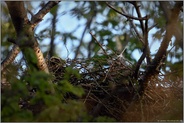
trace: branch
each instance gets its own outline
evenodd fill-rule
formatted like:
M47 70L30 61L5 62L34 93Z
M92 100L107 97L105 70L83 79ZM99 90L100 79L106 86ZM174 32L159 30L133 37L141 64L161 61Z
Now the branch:
M94 38L97 43L101 48L106 56L108 56L107 52L105 50L102 46L97 40L95 36L90 32L89 32L93 38Z
M11 16L12 21L16 31L17 35L20 34L23 29L24 25L28 22L27 14L24 6L24 2L22 1L20 2L16 1L12 2L10 1L6 1L6 3L8 7L9 12Z
M143 38L142 37L139 33L135 25L132 20L127 18L129 21L131 25L139 39L139 42L140 40L143 45L144 43ZM123 8L121 8L122 11L126 14L127 14L127 11Z
M139 18L142 18L140 10L138 4L137 6L137 2L135 2L134 6L136 10L137 14ZM145 31L144 28L145 28L143 22L143 20L139 20L143 34L143 36L145 32L143 31ZM147 20L147 19L146 18L146 20Z
M159 1L160 6L162 10L164 13L164 15L167 22L169 19L170 14L171 14L170 10L171 6L169 3L169 1Z
M83 31L80 41L80 43L77 48L75 58L73 59L76 59L79 52L80 46L81 48L82 43L85 33L87 30L88 29L90 28L92 21L96 14L95 12L91 17L86 23L85 29Z
M116 9L111 5L107 2L105 3L112 9L118 13L128 18L128 19L141 20L146 20L147 18L147 16L138 18L127 14L123 13L120 11Z
M141 82L140 81L141 86L140 91L141 96L144 92L148 84L148 83L152 78L153 77L157 75L158 75L159 72L162 65L162 61L163 63L166 57L166 51L168 47L169 43L171 40L171 39L175 32L175 30L173 30L173 28L177 22L178 18L182 5L183 4L178 4L176 3L172 10L167 23L166 24L166 33L164 37L160 47L159 48L158 52L156 53L155 57L149 66L147 67L144 75Z
M148 28L148 32L152 29L158 25L157 23Z
M25 22L24 19L26 19L28 23L28 20L26 16L24 5L24 3L22 2L16 2L12 3L8 1L6 1L7 5L13 9L8 10L12 13L14 13L10 16L12 16L12 20L16 31L18 35L20 33L23 28L24 22ZM1 64L1 70L4 70L2 69L6 68L6 66L12 62L20 51L18 46L16 44L16 40L12 39L9 39L8 41L15 44L11 50L8 55L3 61ZM37 23L38 25L38 20L43 20L41 19L52 7L56 5L57 4L53 4L58 2L48 2L45 6L45 7L40 10L36 15L32 17L32 23L33 23L35 27ZM16 7L18 3L19 8L17 9ZM15 17L18 15L20 15L19 17ZM50 9L49 8L50 6ZM47 9L47 12L46 11ZM40 15L42 16L39 16Z
M175 23L177 25L173 27L173 31L174 29L175 31L174 35L176 39L175 40L175 44L178 45L183 49L183 33L181 27L180 29L180 25L179 21ZM158 2L160 3L160 6L163 11L166 21L168 22L169 18L170 14L171 16L171 11L173 11L169 8L171 8L169 2L165 1L160 2L162 1ZM183 1L176 1L176 6L183 6ZM179 7L180 9L180 11L182 11L181 8L183 7Z
M42 22L42 19L53 7L57 5L60 1L50 1L46 4L45 4L43 8L36 14L31 18L31 23L33 26L34 28L41 20Z
M19 47L16 45L14 45L10 52L8 54L6 58L2 61L1 66L1 71L3 71L9 64L13 62L13 61L20 51Z
M54 54L55 52L54 49L55 51L55 46L54 42L56 33L56 29L57 15L57 11L55 11L54 15L53 13L52 24L51 35L50 44L50 48L48 56L49 56L49 60Z
M146 50L146 56L147 64L148 66L151 62L150 51L148 37L148 32L149 34L148 25L148 20L145 20L145 26L144 35L144 39Z
M142 63L142 62L145 58L146 56L148 65L150 64L151 60L150 56L149 58L150 50L149 52L148 38L148 20L146 20L145 24L145 28L144 33L145 31L144 36L144 42L145 42L144 46L143 53L137 63L133 74L133 76L136 80L138 78L138 74L140 67L140 66Z

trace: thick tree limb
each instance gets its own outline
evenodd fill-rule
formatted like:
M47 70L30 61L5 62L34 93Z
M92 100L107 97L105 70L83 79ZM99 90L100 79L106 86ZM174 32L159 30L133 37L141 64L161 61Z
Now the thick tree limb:
M160 69L162 64L162 61L163 63L166 57L166 51L173 35L175 34L175 30L173 30L173 27L175 27L178 20L178 18L181 8L184 5L181 3L177 2L173 8L172 10L171 8L171 13L169 17L168 21L166 25L166 33L164 37L160 47L159 48L158 52L156 53L155 57L151 63L146 69L145 73L140 84L141 84L141 87L140 94L143 94L147 86L149 81L151 81L152 77L156 76L157 75L158 75Z
M176 41L175 39L175 44L179 45L183 50L183 33L181 27L180 29L180 24L178 21L175 26L174 28L173 26L173 30L175 30L174 37L175 35ZM168 1L161 1L159 2L164 14L166 21L168 22L170 14L171 16L171 11L173 10L170 10L171 6ZM182 1L178 1L176 2L177 6L181 4L182 6L183 2ZM182 8L179 9L182 11Z
M23 28L25 22L27 23L29 22L27 16L24 6L24 3L22 2L14 2L12 3L8 1L6 2L9 7L9 8L13 8L9 10L9 11L14 14L10 15L12 16L12 19L15 29L17 33L17 38L19 33L20 34L24 27ZM9 42L11 42L15 44L8 55L3 61L1 64L1 70L2 70L7 67L6 66L12 62L20 51L19 48L16 44L17 43L21 42L19 41L13 40L9 40ZM41 16L43 18L50 10L50 9L56 5L57 5L58 2L48 2L36 15L32 17L32 20L35 20L35 23L34 21L31 22L35 25L33 27L32 25L32 30L37 23L38 25L38 21L36 21L35 18L38 18L38 20L41 20ZM42 59L41 57L44 55L37 54L37 57L38 55L40 60L41 60L39 63L44 61ZM48 71L48 69L46 69L46 65L44 64L43 63L43 68L40 69L44 70L44 68L47 73ZM38 52L39 47L35 48L37 47L34 48L35 52ZM16 6L20 6L19 7L17 10ZM38 66L42 66L40 63ZM41 53L40 51L39 53ZM20 16L17 16L18 15Z
M27 13L24 6L24 2L19 2L15 1L17 2L6 2L8 7L9 12L13 22L14 26L16 30L17 35L17 39L15 40L15 44L17 44L21 50L27 62L29 69L33 72L39 70L41 70L45 72L45 73L49 73L48 68L42 53L39 47L39 45L37 41L34 36L34 32L33 32L31 24L28 19L27 17ZM54 93L55 91L53 87L51 87L51 92ZM51 81L48 82L51 83Z
M28 19L27 17L27 13L24 6L24 2L6 2L8 7L9 12L11 16L15 29L16 29L17 37L15 44L19 46L23 53L23 54L28 62L29 63L31 63L27 65L30 66L32 64L36 64L32 66L39 67L35 69L40 69L48 73L48 68L46 67L42 68L42 66L47 66L43 59L44 59L43 56L42 52L39 49L38 44L34 37L33 31L30 24ZM33 49L35 54L37 57L38 63L38 65L36 65L37 63L33 62L33 59L31 59L28 57L29 56L27 53L24 52L26 52L25 48L31 48ZM30 69L34 69L32 68L30 67ZM28 56L27 57L26 54L28 55Z

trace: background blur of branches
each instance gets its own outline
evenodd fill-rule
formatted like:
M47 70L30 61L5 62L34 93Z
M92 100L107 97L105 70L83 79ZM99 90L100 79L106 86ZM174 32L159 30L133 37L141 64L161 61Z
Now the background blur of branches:
M49 54L50 56L57 55L64 59L69 58L88 58L92 57L97 54L100 48L95 42L90 35L89 32L92 31L102 45L113 52L120 52L127 44L127 49L125 52L125 57L134 63L138 58L143 48L134 29L131 24L131 21L106 6L105 2L89 2L85 1L77 2L70 2L64 1L59 4L59 6L54 8L35 29L35 34L41 45L44 52ZM151 30L149 36L149 43L151 51L151 56L154 57L155 52L158 48L161 40L164 34L164 26L166 21L164 18L164 14L159 5L159 2L141 2L137 4L141 7L141 12L142 16L148 15L152 18L148 22L149 27L155 26ZM9 23L10 19L7 15L7 11L6 6L2 3L2 44L2 50L1 48L2 55L1 59L5 58L10 43L6 42L7 38L7 30L11 35L15 35L13 29L9 29L13 26ZM182 42L182 22L177 37L173 37L173 39L168 50L172 50L168 53L169 55L167 61L171 63L182 60L182 51L183 47ZM130 3L124 2L120 2L116 1L111 3L118 8L123 7L127 12L129 14L133 16L137 14L134 6ZM30 13L35 13L41 7L46 3L44 2L26 2L26 4ZM135 26L137 31L141 34L141 26L138 20L132 20ZM180 17L181 21L183 16L181 13ZM173 4L173 1L166 4ZM37 8L33 7L36 5Z

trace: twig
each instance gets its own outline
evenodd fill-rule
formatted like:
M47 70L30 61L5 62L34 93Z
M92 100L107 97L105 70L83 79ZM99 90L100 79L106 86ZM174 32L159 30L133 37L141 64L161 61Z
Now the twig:
M89 32L93 38L94 38L97 43L101 48L103 50L104 54L108 56L107 52L105 50L102 46L97 40L95 36L90 32Z
M148 32L156 26L159 25L157 23L148 28Z
M112 9L118 13L130 19L139 20L146 20L147 18L147 16L138 18L127 14L123 13L120 11L116 9L111 5L107 2L105 3Z

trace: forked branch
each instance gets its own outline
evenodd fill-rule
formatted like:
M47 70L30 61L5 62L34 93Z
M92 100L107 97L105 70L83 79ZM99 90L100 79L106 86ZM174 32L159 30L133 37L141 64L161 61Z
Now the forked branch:
M147 67L144 75L141 82L140 81L141 87L140 94L143 94L148 84L148 83L152 78L153 77L157 75L158 75L159 72L161 68L162 64L162 61L163 63L166 57L166 54L169 43L170 42L172 37L175 33L175 29L174 31L173 28L175 25L177 23L181 8L182 8L183 4L183 2L176 2L176 3L172 10L167 23L166 24L166 32L164 37L161 43L161 46L160 46L158 51L155 56L155 57L148 67Z
M18 35L23 28L22 26L25 25L22 23L26 22L24 20L26 16L26 21L28 22L28 19L27 19L24 6L22 5L25 3L21 2L21 4L19 1L18 5L19 3L19 10L22 10L20 11L15 11L17 2L12 3L8 2L6 2L10 7L14 7L15 9L12 8L10 11L12 11L10 12L15 14L12 14L12 17L13 21L17 34ZM59 3L59 1L53 2L55 1L51 1L47 3L38 13L33 16L31 20L32 28L33 29L52 8ZM1 71L5 69L7 66L8 65L13 62L13 61L17 55L20 51L19 47L18 46L17 44L16 46L16 42L20 42L13 39L11 39L8 41L14 43L14 46L13 47L6 58L1 62ZM20 16L19 16L19 20L16 20L16 17L13 17L18 15L22 15Z

